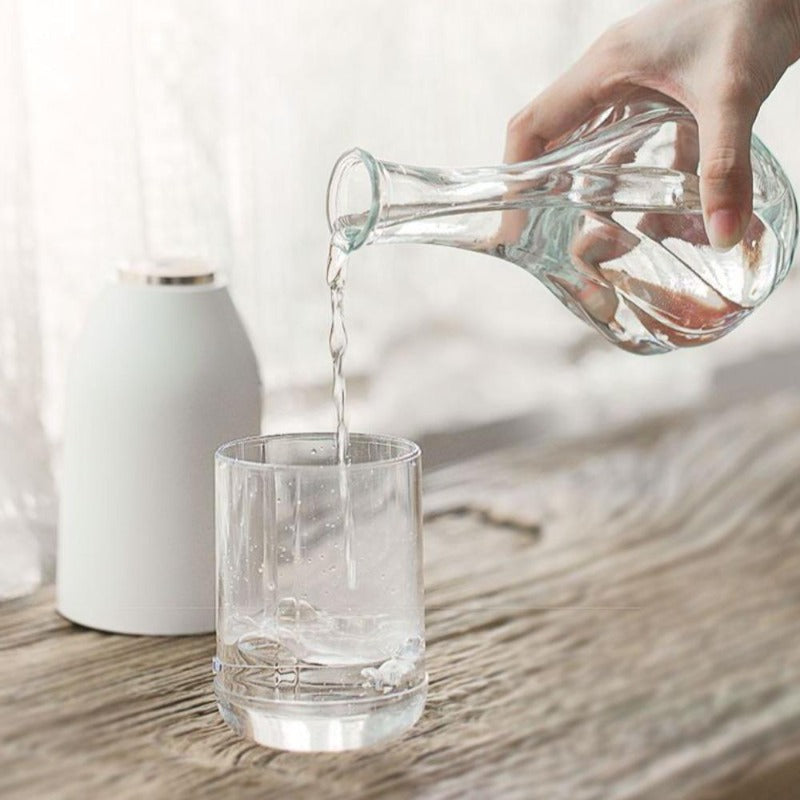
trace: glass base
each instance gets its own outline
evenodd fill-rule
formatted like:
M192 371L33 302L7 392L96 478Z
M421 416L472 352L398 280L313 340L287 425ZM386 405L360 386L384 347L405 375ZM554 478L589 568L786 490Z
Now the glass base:
M374 698L319 703L254 700L235 696L224 691L219 685L215 686L219 710L226 723L239 735L268 747L292 751L341 751L364 747L397 737L419 719L424 708L427 692L427 677L424 682L403 692Z

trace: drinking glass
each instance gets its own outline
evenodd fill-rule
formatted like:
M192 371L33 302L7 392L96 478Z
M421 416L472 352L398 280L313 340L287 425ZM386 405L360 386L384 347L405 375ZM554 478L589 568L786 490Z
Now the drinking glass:
M420 485L420 448L410 441L387 436L351 434L347 463L338 463L335 434L305 433L248 438L223 445L216 453L217 604L217 652L214 660L215 690L221 715L236 732L263 745L290 750L344 750L368 745L396 736L415 723L422 713L428 688L425 668Z

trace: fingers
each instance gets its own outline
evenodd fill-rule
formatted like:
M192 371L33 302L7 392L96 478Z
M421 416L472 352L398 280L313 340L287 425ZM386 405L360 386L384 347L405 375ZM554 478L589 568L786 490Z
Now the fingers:
M531 160L542 153L548 143L566 133L585 120L595 105L587 89L588 84L579 77L580 65L576 65L513 117L508 125L504 159L506 165ZM508 244L518 239L529 220L529 212L519 209L508 209L503 212L497 238L499 243Z
M543 151L547 143L565 134L585 120L595 105L586 81L581 80L579 66L575 66L513 117L508 124L504 160L508 164L534 159Z
M601 278L604 265L635 249L639 243L639 238L602 214L597 214L586 211L581 228L575 232L570 243L570 255L576 268L590 276Z
M757 110L748 100L735 102L718 101L701 108L698 115L700 154L700 191L707 234L711 244L718 249L729 249L740 240L749 223L752 212L752 174L750 156L752 128Z
M627 97L632 92L646 87L637 87L635 81L629 80L630 76L640 70L643 55L636 44L637 36L631 32L630 25L623 21L605 32L572 67L512 118L508 125L504 161L508 163L530 160L538 156L548 144L571 132L588 118L598 104Z

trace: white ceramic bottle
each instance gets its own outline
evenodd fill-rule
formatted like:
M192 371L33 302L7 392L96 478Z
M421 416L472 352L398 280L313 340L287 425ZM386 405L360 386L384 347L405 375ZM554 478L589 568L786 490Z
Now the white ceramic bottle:
M254 353L225 285L201 264L162 262L121 271L118 282L108 287L91 312L75 353L68 381L57 562L57 608L63 616L83 625L115 632L145 634L189 634L214 630L215 583L213 454L222 442L259 432L261 387Z

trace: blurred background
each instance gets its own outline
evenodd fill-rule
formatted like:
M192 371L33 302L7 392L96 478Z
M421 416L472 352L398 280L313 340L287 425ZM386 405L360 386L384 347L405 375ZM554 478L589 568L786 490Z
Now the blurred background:
M224 271L258 354L265 391L264 431L333 428L328 348L329 300L324 274L327 238L324 203L329 170L340 153L356 144L389 160L425 165L491 164L500 161L507 119L569 65L608 24L646 4L632 0L464 0L454 2L353 0L285 2L274 0L0 0L0 524L0 536L16 545L0 569L35 581L51 571L65 380L69 357L90 305L120 263L134 258L199 257ZM793 380L800 337L797 275L742 329L714 346L648 359L618 351L577 320L529 276L503 262L460 251L407 246L367 248L352 259L345 305L351 344L346 361L351 429L399 434L423 440L428 467L526 437L561 436L697 404L710 396L770 392ZM788 73L761 112L756 129L798 184L800 164L794 124L800 117L800 71Z

